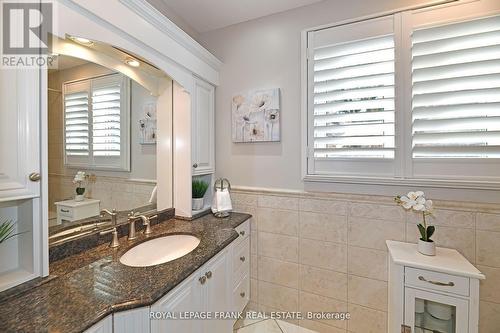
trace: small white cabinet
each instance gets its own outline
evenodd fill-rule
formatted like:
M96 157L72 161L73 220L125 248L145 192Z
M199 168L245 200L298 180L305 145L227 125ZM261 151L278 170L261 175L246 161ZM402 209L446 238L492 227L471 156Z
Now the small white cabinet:
M419 253L415 244L392 241L387 241L390 256L389 260L389 307L388 311L389 321L388 333L427 333L431 332L454 333L478 333L479 295L479 280L484 279L484 275L480 272L461 255L455 249L437 248L436 256L426 256Z
M215 138L214 114L215 102L215 87L201 79L195 78L194 85L194 94L192 100L192 165L193 175L200 175L211 174L215 172L215 146L214 142Z
M94 199L84 199L83 201L67 200L65 201L55 202L57 209L57 224L60 224L64 221L62 220L72 222L91 217L98 216L100 211L100 200Z

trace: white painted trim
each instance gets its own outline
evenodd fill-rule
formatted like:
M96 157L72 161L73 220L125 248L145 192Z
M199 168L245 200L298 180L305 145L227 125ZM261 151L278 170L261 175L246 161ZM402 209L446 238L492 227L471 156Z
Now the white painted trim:
M222 67L222 62L204 48L190 36L171 21L150 4L148 2L141 0L118 0L131 9L137 14L144 18L158 29L162 31L197 56L205 61L215 69L218 70Z

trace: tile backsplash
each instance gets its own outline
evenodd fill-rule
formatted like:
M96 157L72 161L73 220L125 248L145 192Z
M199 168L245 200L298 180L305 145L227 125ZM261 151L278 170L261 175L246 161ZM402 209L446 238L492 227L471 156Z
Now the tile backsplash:
M327 320L303 320L297 324L320 332L387 333L387 301L388 277L386 239L416 243L418 237L417 222L421 216L405 211L395 204L392 197L274 191L251 189L234 189L232 193L234 210L252 214L251 239L252 266L251 271L251 308L260 311L349 311L352 319L347 322ZM434 215L430 220L436 227L435 240L438 246L455 248L474 264L487 276L480 284L480 333L498 333L500 329L500 205L436 201Z
M86 189L85 197L101 200L100 207L109 209L128 210L148 204L155 183L147 181L132 180L124 178L113 177L97 176L96 181L88 185ZM74 176L53 175L49 175L49 211L55 211L54 202L66 200L74 198L75 192L75 186L72 182Z

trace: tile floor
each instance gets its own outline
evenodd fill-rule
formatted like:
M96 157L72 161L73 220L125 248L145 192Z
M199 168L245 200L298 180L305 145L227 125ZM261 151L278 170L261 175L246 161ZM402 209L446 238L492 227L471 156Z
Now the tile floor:
M269 319L261 319L257 320L253 319L244 319L237 322L234 327L234 333L317 333L311 330L300 327L290 323L279 320Z

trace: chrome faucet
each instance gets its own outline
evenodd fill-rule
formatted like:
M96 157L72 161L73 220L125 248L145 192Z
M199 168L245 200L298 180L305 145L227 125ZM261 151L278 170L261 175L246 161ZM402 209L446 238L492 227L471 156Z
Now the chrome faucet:
M102 209L100 212L100 217L103 218L106 214L110 215L111 219L113 225L116 226L117 220L117 213L116 209L114 209L111 211L110 211L107 209Z
M104 231L102 231L98 234L102 236L105 235L106 235L110 233L112 234L112 239L110 245L111 248L115 248L119 246L118 234L117 229L118 228L114 227Z
M157 215L155 215L148 217L144 215L130 215L133 213L129 214L129 221L134 221L138 219L141 219L143 224L143 226L145 226L144 234L147 235L151 234L152 233L151 226L151 222L150 220L157 217Z
M128 215L129 231L128 240L132 240L137 238L135 227L135 223L138 217L136 215L135 217L134 211L131 211Z

